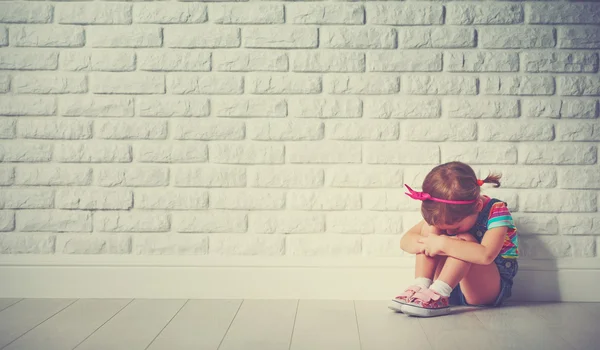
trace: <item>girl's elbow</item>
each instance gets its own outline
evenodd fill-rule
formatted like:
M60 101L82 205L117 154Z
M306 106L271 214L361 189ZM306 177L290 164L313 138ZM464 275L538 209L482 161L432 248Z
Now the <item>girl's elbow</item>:
M489 265L494 262L495 258L496 257L490 254L484 254L481 261L481 265Z

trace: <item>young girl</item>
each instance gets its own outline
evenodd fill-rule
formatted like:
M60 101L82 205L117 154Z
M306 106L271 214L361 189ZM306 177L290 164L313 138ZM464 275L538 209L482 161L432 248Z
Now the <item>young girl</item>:
M443 315L450 312L449 305L458 305L497 306L510 296L513 279L517 272L518 242L515 225L506 204L499 200L480 194L480 187L485 183L494 183L496 188L500 186L499 175L491 175L480 181L470 166L460 162L450 162L436 167L426 176L422 188L423 192L416 192L407 186L411 198L422 201L421 210L424 219L408 231L401 240L400 245L401 249L416 256L415 282L400 295L393 299L390 308L409 315L426 317Z

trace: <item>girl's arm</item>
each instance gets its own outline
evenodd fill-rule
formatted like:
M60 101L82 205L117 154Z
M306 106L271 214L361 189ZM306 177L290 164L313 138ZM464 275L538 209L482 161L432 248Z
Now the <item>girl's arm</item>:
M434 227L429 225L423 220L422 220L410 229L410 230L405 233L400 242L400 248L404 251L410 254L415 254L422 253L424 248L423 244L418 241L422 238L431 235L436 235L436 236L442 233Z
M498 255L503 246L509 228L505 226L490 229L485 234L481 243L466 241L458 239L451 239L450 237L442 236L438 237L441 241L441 255L447 255L465 261L476 264L483 265L491 264Z

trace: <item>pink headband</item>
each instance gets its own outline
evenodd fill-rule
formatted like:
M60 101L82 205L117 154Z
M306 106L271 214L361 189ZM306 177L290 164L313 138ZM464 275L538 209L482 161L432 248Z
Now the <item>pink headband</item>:
M474 203L478 200L477 199L468 201L462 201L446 200L433 197L429 194L424 192L417 192L415 191L407 185L405 185L410 193L404 193L413 199L419 200L422 201L429 200L442 203L451 204L470 204Z

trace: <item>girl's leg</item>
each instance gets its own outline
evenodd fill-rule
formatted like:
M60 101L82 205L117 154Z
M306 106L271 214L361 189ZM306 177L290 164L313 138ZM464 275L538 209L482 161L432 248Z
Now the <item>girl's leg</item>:
M434 278L434 274L438 265L439 261L446 257L429 257L424 254L416 254L415 278L425 278L432 279Z

